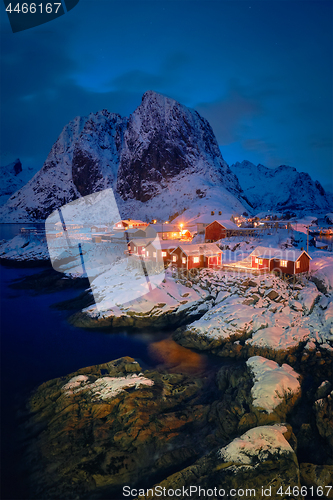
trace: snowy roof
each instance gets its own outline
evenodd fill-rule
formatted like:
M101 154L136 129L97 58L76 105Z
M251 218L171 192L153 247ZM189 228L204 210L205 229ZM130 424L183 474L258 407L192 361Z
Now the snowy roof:
M179 232L180 230L180 225L164 224L151 224L147 227L152 228L157 232Z
M143 230L146 228L130 228L125 231L129 234L134 234L144 232L142 233L146 232Z
M121 220L119 221L114 225L117 226L119 224L147 224L140 220Z
M182 244L177 246L177 248L180 248L184 254L188 256L193 255L212 255L218 253L222 253L222 252L218 246L214 243L208 243L204 244Z
M278 248L264 247L258 246L251 254L251 255L265 259L280 259L295 262L300 258L303 253L304 253L312 260L310 256L303 250L291 249L287 249L283 250Z
M238 229L238 226L234 223L229 220L227 220L215 219L211 224L214 222L217 222L227 229Z
M161 249L175 249L178 245L178 241L172 240L155 240L151 242L151 244L154 248Z
M148 238L140 238L136 239L131 239L129 243L132 243L137 246L147 246L150 242L151 244L152 240Z

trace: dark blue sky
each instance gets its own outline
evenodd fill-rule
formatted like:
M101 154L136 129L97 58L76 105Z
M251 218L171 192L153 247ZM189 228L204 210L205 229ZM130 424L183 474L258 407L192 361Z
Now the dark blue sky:
M245 1L237 0L190 0L146 1L80 0L79 4L66 15L39 27L12 34L3 5L1 11L1 134L2 166L19 156L24 166L40 167L65 124L76 116L106 108L112 112L128 115L140 104L142 94L150 89L166 94L197 110L209 120L217 137L223 155L228 164L245 159L271 167L288 164L308 173L327 187L332 183L332 1L284 0Z

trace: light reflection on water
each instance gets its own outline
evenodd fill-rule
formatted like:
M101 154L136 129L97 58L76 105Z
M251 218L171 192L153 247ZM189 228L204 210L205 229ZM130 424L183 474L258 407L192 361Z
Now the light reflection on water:
M148 350L150 355L156 363L159 363L158 368L167 370L169 372L180 372L188 374L199 374L204 372L208 367L208 361L207 356L194 352L191 350L181 346L175 342L172 338L167 338L156 342L152 342L149 346Z

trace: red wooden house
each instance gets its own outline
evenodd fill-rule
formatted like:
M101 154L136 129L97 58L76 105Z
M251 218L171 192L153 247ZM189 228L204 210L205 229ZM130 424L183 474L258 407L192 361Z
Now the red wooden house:
M161 240L157 237L155 240L150 242L147 246L145 250L145 255L146 259L152 260L157 262L161 261L162 258L164 262L169 262L171 259L171 253L176 249L176 244L174 240Z
M134 228L145 228L149 225L146 223L140 220L133 220L129 219L127 220L123 220L119 221L113 226L113 230L125 230Z
M239 229L237 225L229 220L215 220L207 225L205 229L205 241L209 242L213 241L217 241L230 235L234 231Z
M292 275L309 271L309 266L311 258L305 250L289 249L285 249L285 250L267 247L257 247L250 256L251 258L251 267L255 269L267 269L271 272L274 271L284 274Z
M184 229L179 225L168 224L164 223L165 224L150 224L145 230L147 237L153 237L157 234L161 240L182 239L187 239L192 240L192 235L188 230Z
M214 243L210 243L206 244L185 244L177 246L173 252L171 252L171 261L173 266L181 269L208 268L220 267L222 264L222 252L218 246Z
M128 246L129 254L134 255L138 255L144 257L145 257L146 247L151 243L151 239L134 239L130 241L129 240Z

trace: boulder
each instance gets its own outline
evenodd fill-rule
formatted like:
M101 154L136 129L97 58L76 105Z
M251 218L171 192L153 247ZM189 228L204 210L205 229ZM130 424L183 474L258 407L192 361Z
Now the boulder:
M315 402L314 407L316 419L316 423L319 433L322 438L326 439L330 446L333 448L333 395L331 392L327 397L319 399Z
M323 488L323 495L320 495L326 498L333 498L333 488L328 488L332 486L333 470L333 465L317 465L310 463L300 463L300 474L301 484L308 488L316 488L318 487ZM313 491L316 492L316 489Z
M321 384L318 388L315 394L315 400L326 398L330 393L332 389L332 384L330 381L326 380L321 383Z
M215 398L208 394L216 389L207 378L177 373L165 374L154 371L142 373L140 365L132 358L126 357L115 361L82 369L68 376L52 380L41 385L31 396L28 406L27 422L24 426L26 450L26 463L31 464L31 498L53 499L58 498L76 498L115 497L122 484L134 484L143 476L147 481L157 473L167 475L176 468L181 469L204 453L206 436L211 432L213 423L207 427L210 404L204 402Z
M274 300L278 298L279 297L279 293L278 293L274 290L269 291L266 295L270 300Z
M295 452L288 441L292 441L292 432L288 425L274 425L257 427L230 442L227 446L216 450L199 459L192 465L168 477L160 483L155 485L165 492L164 498L169 498L168 489L174 490L179 489L183 494L182 498L186 498L189 494L191 486L191 499L198 500L204 497L219 498L223 496L227 497L232 489L238 490L239 495L234 498L242 498L246 496L262 500L267 498L276 499L292 498L278 493L279 489L285 491L289 487L300 487L299 469ZM158 488L148 494L144 494L137 497L141 500L145 499L154 500L159 498Z

